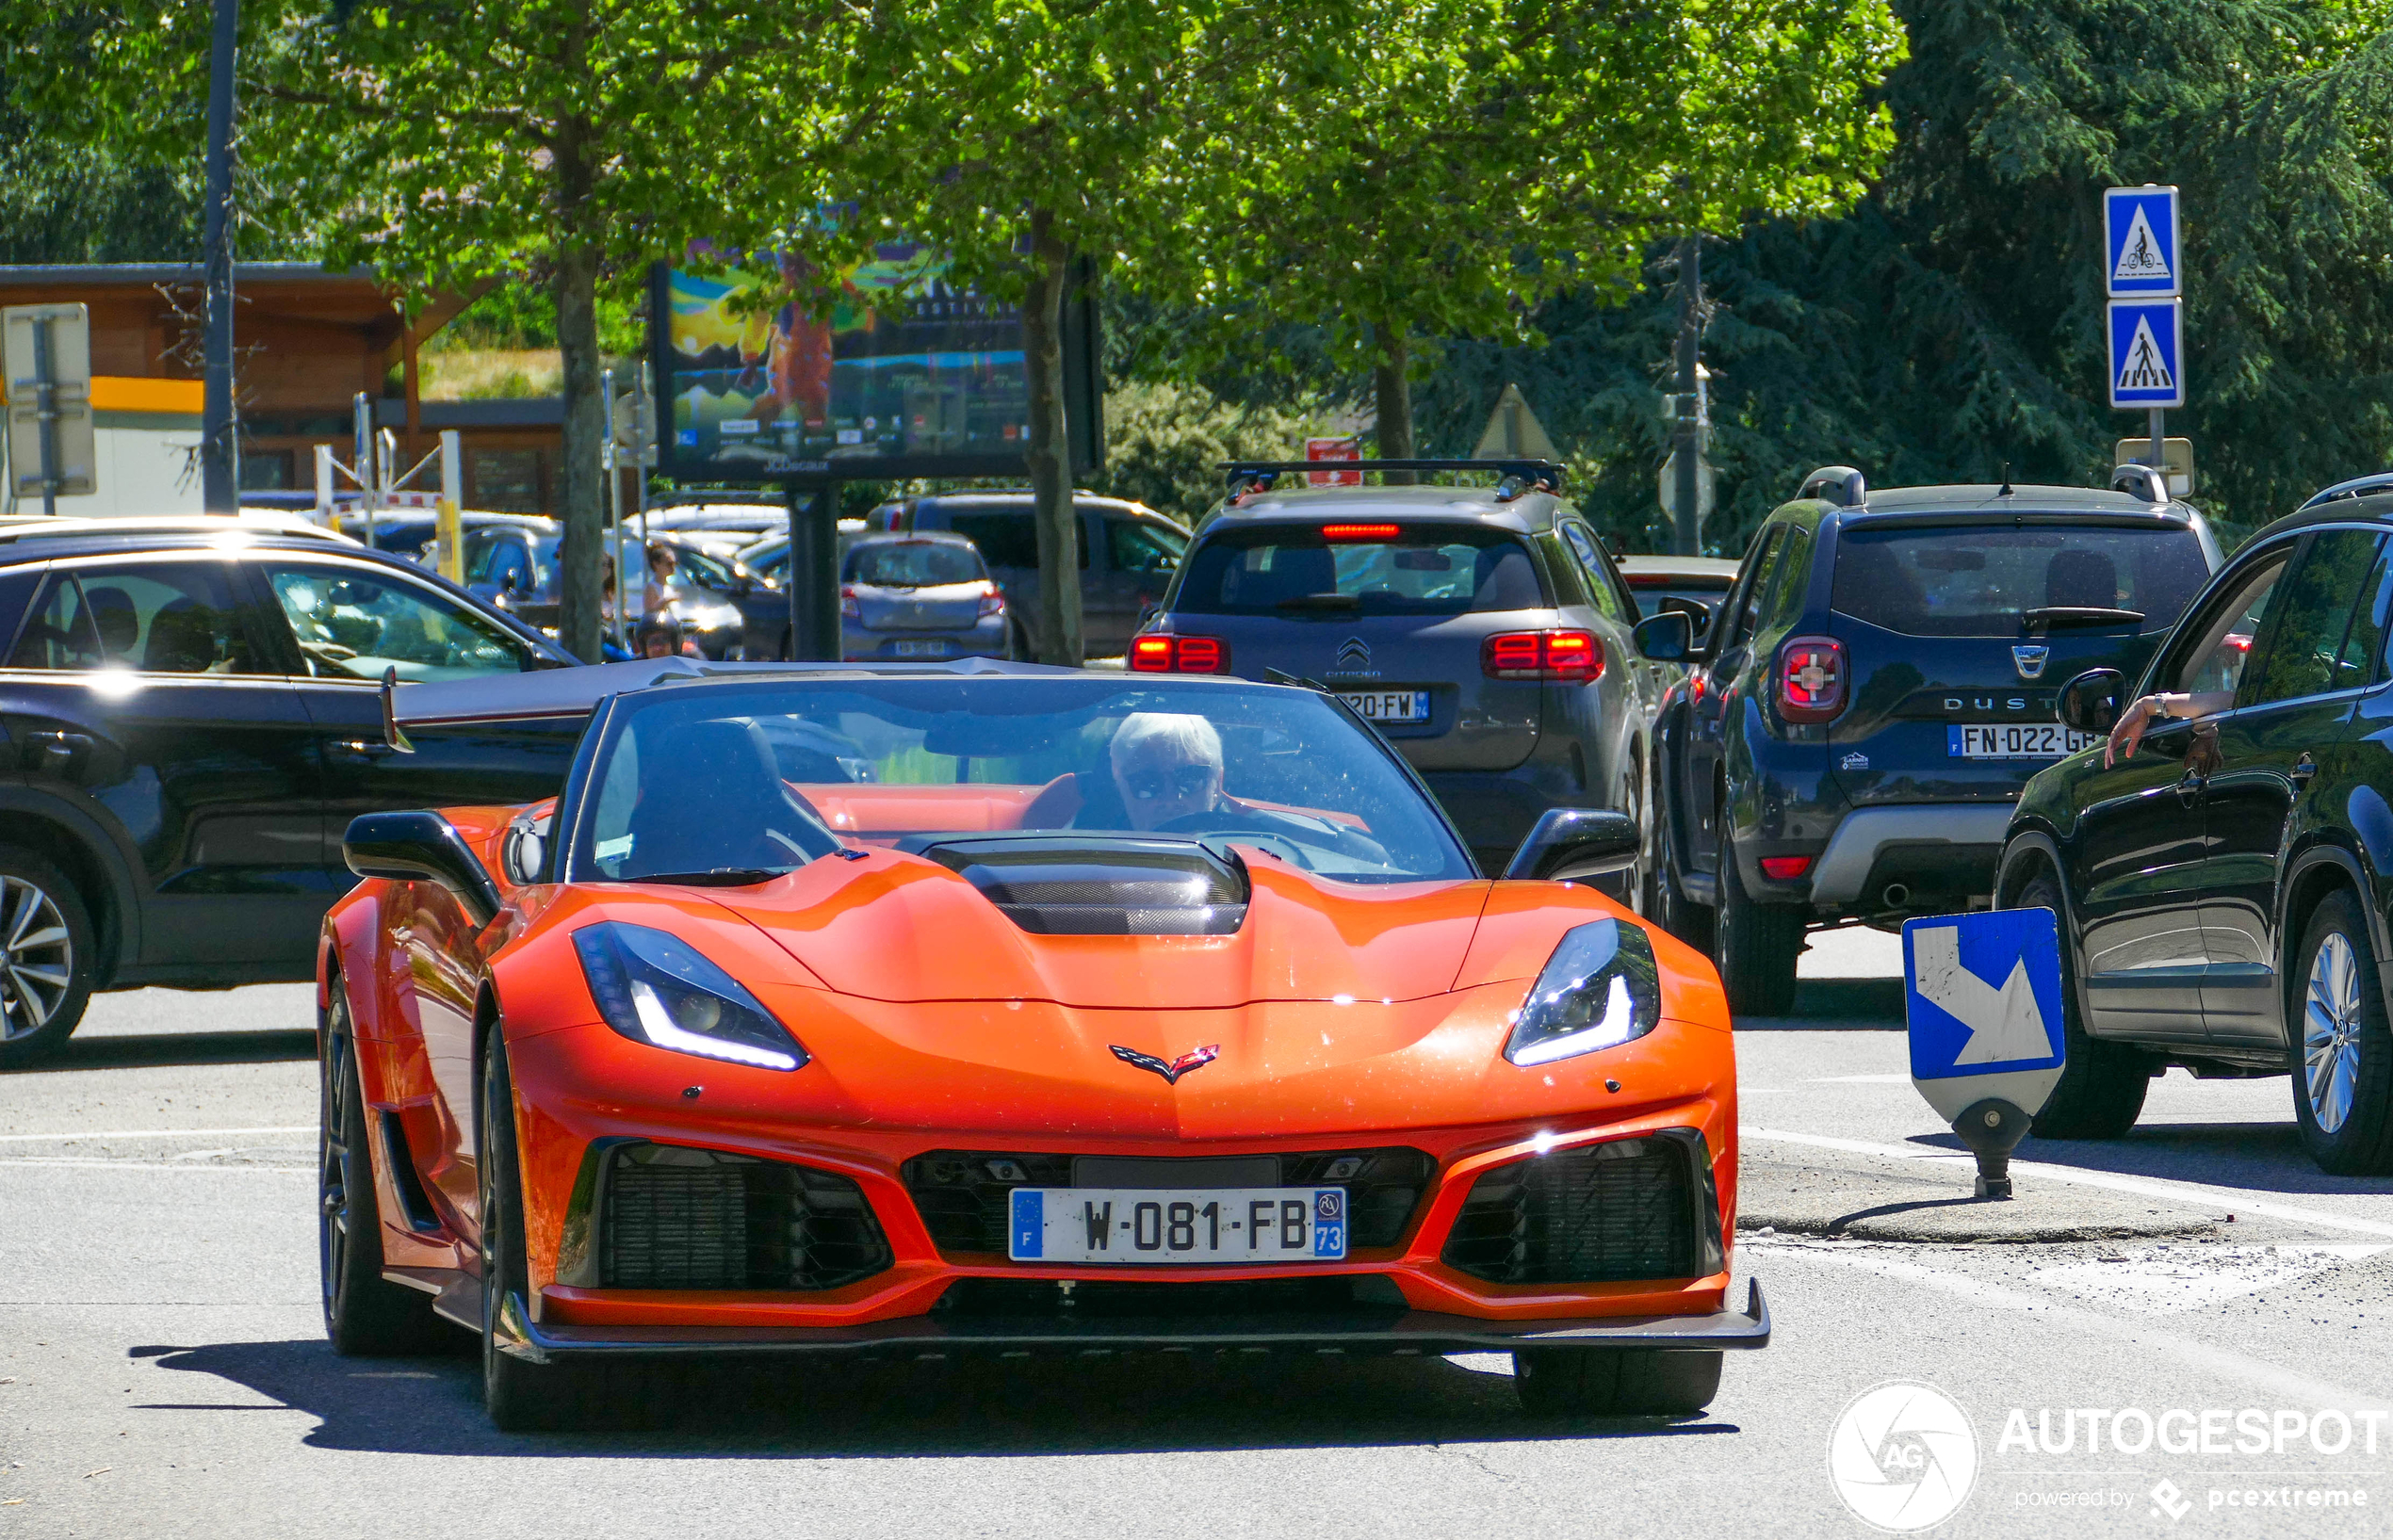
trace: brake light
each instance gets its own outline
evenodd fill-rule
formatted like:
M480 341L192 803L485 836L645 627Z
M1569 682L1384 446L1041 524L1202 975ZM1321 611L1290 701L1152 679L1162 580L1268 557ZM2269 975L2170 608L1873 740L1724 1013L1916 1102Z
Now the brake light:
M1165 635L1133 637L1128 659L1131 672L1151 673L1218 673L1226 672L1229 665L1229 646L1217 637Z
M1765 875L1772 879L1783 881L1799 879L1804 876L1811 867L1813 858L1807 855L1767 856L1760 858L1760 865Z
M860 607L854 586L843 585L840 590L840 611L843 617L851 619L860 619Z
M1323 539L1329 541L1385 541L1396 539L1401 531L1399 526L1392 523L1331 523L1320 527Z
M1487 639L1482 649L1483 673L1489 677L1508 680L1541 680L1586 683L1602 679L1607 663L1601 640L1583 629L1499 633Z
M1001 592L992 585L981 597L978 613L983 620L1002 615L1006 612L1006 602Z
M1780 715L1792 723L1826 722L1838 715L1846 703L1848 672L1844 645L1836 639L1821 637L1798 637L1783 644L1777 673Z

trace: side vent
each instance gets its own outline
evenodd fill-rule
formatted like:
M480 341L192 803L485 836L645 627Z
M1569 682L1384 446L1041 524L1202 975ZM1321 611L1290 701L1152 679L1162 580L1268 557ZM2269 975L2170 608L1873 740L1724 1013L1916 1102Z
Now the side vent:
M1859 469L1839 465L1815 469L1804 478L1798 495L1799 499L1819 499L1839 507L1857 508L1864 506L1867 490L1864 477Z
M379 1113L385 1149L385 1161L393 1176L410 1227L419 1232L435 1232L444 1228L414 1161L400 1115L396 1110L384 1110Z

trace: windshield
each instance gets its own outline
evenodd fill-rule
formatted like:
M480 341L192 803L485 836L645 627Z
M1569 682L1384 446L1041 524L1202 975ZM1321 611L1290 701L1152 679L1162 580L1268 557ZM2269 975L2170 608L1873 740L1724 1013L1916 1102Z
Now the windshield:
M2133 611L2142 619L2117 618L2111 628L2150 634L2168 630L2210 576L2200 539L2190 527L2025 527L2007 523L2001 526L1847 529L1840 537L1831 606L1844 615L1894 631L1917 636L2017 636L2026 611L2041 608Z
M1300 869L1354 882L1470 878L1473 869L1441 819L1377 742L1321 694L1294 689L1094 679L859 679L837 682L661 689L625 699L610 718L581 807L569 868L578 879L634 881L714 872L760 881L845 843L886 846L914 836L1048 829L1128 838L1159 835L1252 847Z
M976 550L962 543L920 540L862 544L849 551L843 581L878 587L907 588L952 585L985 580L985 575Z
M1443 523L1408 526L1359 522L1348 525L1271 526L1219 530L1203 539L1192 557L1174 608L1196 614L1293 614L1441 615L1543 608L1546 602L1525 544L1507 532Z

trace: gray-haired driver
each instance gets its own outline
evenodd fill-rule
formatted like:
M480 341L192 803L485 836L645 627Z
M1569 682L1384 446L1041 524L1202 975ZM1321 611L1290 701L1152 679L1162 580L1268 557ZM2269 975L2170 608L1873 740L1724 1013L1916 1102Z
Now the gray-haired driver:
M1195 715L1140 712L1126 717L1110 743L1111 769L1132 829L1150 832L1180 819L1218 810L1222 804L1224 758L1220 737L1210 721Z

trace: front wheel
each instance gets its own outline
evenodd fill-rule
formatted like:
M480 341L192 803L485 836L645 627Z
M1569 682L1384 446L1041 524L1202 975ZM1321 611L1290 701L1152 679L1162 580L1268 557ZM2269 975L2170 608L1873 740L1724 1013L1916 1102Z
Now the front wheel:
M98 955L91 924L81 896L56 865L29 850L0 845L0 1070L28 1065L61 1047L78 1024L90 999Z
M1634 1349L1555 1348L1515 1351L1515 1390L1525 1411L1540 1416L1683 1416L1701 1413L1717 1393L1724 1355L1718 1351L1663 1351Z
M319 1062L319 1256L323 1314L327 1337L335 1352L348 1357L435 1352L449 1331L432 1312L429 1296L383 1279L381 1216L368 1142L370 1137L361 1074L342 981L336 975L330 981L331 1003L323 1018Z
M2064 1060L2061 1077L2030 1127L2036 1137L2064 1140L2106 1140L2123 1137L2139 1118L2150 1083L2150 1062L2142 1052L2129 1046L2093 1038L2085 1030L2071 973L2072 944L2064 930L2060 945L2062 978L2061 997L2064 1021ZM2006 908L2050 910L2061 925L2065 912L2058 881L2048 867L2038 869Z
M505 1432L562 1430L579 1426L589 1418L583 1366L536 1363L509 1351L517 1333L521 1302L529 1297L520 1172L512 1084L502 1031L493 1025L484 1051L484 1081L480 1119L481 1159L479 1182L483 1291L481 1355L486 1413L495 1426Z
M2300 992L2291 1002L2299 1012L2299 1050L2291 1078L2300 1140L2321 1170L2340 1175L2378 1175L2393 1173L2393 1043L2369 927L2358 900L2346 888L2329 897L2313 914L2304 933L2293 980Z

